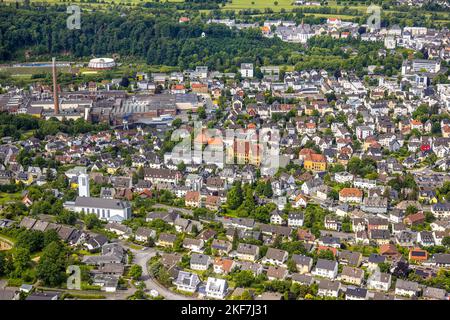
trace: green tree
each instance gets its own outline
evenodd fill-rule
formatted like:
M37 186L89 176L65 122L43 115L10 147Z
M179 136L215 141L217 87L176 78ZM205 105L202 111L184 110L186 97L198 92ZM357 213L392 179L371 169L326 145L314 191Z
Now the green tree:
M14 259L14 268L13 277L17 278L21 277L25 270L29 268L31 262L30 251L26 248L17 248L14 253L13 255Z
M176 128L179 128L181 126L182 122L183 121L179 118L175 119L172 122L172 126Z
M62 224L74 225L76 223L78 216L79 215L75 212L70 210L67 210L63 209L60 214L56 216L57 222L58 222Z
M447 246L445 247L450 247L450 236L445 236L442 241L442 245Z
M230 189L227 195L227 204L229 209L233 210L237 209L242 203L243 199L241 184L242 183L238 182Z
M273 192L272 187L270 181L267 181L264 188L264 192L263 193L265 197L271 198L273 196Z
M57 242L61 240L60 239L58 234L55 229L51 229L44 232L44 247L48 246L51 243L55 241Z
M239 300L253 300L253 298L251 294L248 290L244 290L242 293L242 294Z
M181 162L177 165L177 170L183 173L184 173L186 169L186 165L183 161Z
M101 220L93 213L89 213L91 214L86 214L84 217L84 221L87 229L92 230L90 229L98 228L102 226Z
M24 248L28 249L30 253L33 253L41 250L44 246L44 235L43 233L39 231L29 230L24 230L19 233L15 246L18 248Z
M330 250L321 250L318 254L318 258L329 260L335 260L335 257L332 251Z
M139 265L134 264L134 265L131 266L129 272L129 276L134 280L138 280L142 275L142 271L143 273L142 267Z
M252 272L248 270L241 270L243 271L238 271L234 274L233 275L233 279L235 282L237 287L248 287L252 285L252 284L255 280L255 278Z
M57 241L51 243L44 249L36 269L38 278L43 281L44 284L54 287L61 285L66 278L65 270L66 264L66 251L63 245L59 242L55 242Z
M409 215L414 214L418 212L418 210L415 206L411 205L409 205L406 209L406 215Z
M390 264L386 262L382 262L384 263L379 263L378 266L380 270L380 272L387 273L390 271Z
M287 262L287 265L289 272L294 273L298 271L297 268L295 261L293 259L289 259Z

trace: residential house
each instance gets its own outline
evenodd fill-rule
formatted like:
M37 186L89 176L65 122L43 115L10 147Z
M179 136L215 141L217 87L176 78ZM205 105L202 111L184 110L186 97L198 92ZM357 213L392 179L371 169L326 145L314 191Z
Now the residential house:
M211 263L211 258L207 255L193 253L191 254L190 263L190 269L195 270L204 271L208 269Z
M174 283L176 285L177 289L178 290L183 291L190 292L192 293L197 291L197 288L201 281L200 280L197 274L183 271L180 271L176 280Z
M426 246L431 246L435 245L434 237L432 232L428 231L422 231L417 233L417 243L418 243L423 246L428 247Z
M360 203L361 203L363 197L363 193L360 189L356 188L343 188L339 193L339 201L343 202Z
M311 270L313 263L313 259L310 257L302 255L297 254L293 254L292 257L292 259L296 265L297 271L300 274L309 273Z
M119 223L114 222L110 222L106 224L104 228L108 231L112 232L119 236L120 238L127 239L131 236L132 232L131 228L128 227Z
M228 289L228 285L226 280L225 279L221 279L210 277L208 277L206 285L206 289L205 289L207 297L217 299L224 299L227 294Z
M327 278L334 279L337 277L338 271L338 263L335 261L328 260L324 259L318 259L318 260L315 267L312 272L313 275Z
M417 212L419 213L411 214L409 215L404 218L404 220L403 220L406 225L410 226L423 224L425 221L425 216L423 212Z
M295 273L293 274L292 274L291 278L293 282L293 283L297 283L301 285L307 286L311 286L314 282L314 278L310 275L306 274Z
M325 229L339 231L341 230L342 224L340 220L331 216L326 216L324 220L324 223Z
M397 279L395 287L395 294L401 296L406 296L410 297L415 296L418 294L419 290L419 284L416 282L406 280L398 279Z
M231 251L232 247L232 244L228 241L216 239L214 239L211 244L211 249L215 250L216 251L220 254L223 255L223 254L227 254Z
M368 293L367 289L363 288L355 287L347 287L347 289L345 293L345 299L348 300L367 300L368 298Z
M391 286L391 275L387 273L379 272L381 271L377 271L370 275L367 281L367 285L368 289L373 290L385 291L385 292L389 291L389 290Z
M215 273L220 274L227 274L231 272L235 266L235 261L231 259L227 258L216 257L213 263L213 269Z
M285 280L288 274L288 270L286 268L279 266L269 266L267 272L267 276L270 281L275 280Z
M323 297L327 297L338 298L341 285L339 281L332 281L325 279L321 279L318 286L318 295Z
M198 191L187 191L185 197L185 205L188 207L192 207L197 208L201 207L201 199L200 192Z
M361 285L364 278L364 271L360 269L351 267L349 266L344 266L341 275L341 281L351 284L360 286Z
M425 250L418 248L414 248L409 250L409 261L412 262L420 262L428 260L428 252Z
M263 263L267 263L277 265L284 265L288 257L288 252L286 251L274 248L268 248L267 252L263 259L262 260Z
M199 253L203 252L204 241L200 239L184 238L183 241L182 247L189 250L193 252L197 252Z
M301 194L299 194L295 199L293 204L292 207L297 208L303 207L304 209L307 205L307 200L305 196Z
M270 218L270 223L275 224L282 225L284 222L284 220L281 214L278 210L275 210L271 213Z
M445 289L429 287L426 287L423 291L423 299L428 300L446 300L447 298L447 293Z
M155 230L143 227L138 227L135 233L135 240L141 242L146 242L150 240L148 239L155 239L156 237L156 232Z
M236 255L238 259L251 261L255 261L258 259L259 253L259 247L255 245L240 243L236 251Z
M288 216L288 226L293 227L299 227L303 226L304 220L304 214L302 213L290 213Z
M359 267L361 263L362 259L362 255L361 253L347 250L343 250L339 252L339 263L341 264L350 266L355 267Z
M156 243L157 246L168 247L173 247L174 244L177 238L178 237L174 234L162 233L159 236L158 240Z

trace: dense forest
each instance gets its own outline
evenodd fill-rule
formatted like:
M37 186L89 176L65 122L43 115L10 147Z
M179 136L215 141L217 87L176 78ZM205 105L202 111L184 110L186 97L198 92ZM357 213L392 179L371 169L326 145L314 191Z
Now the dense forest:
M84 121L84 119L70 120L66 120L60 121L55 118L48 120L38 119L28 115L12 115L4 112L0 112L0 138L8 136L18 139L27 131L32 131L35 137L42 139L48 135L54 135L60 132L66 133L72 135L89 132L98 132L103 130L107 130L108 126L104 124L97 124L97 125Z
M198 65L206 65L212 69L224 71L234 71L243 62L253 62L256 66L269 65L294 65L298 69L322 68L332 71L340 69L353 69L362 74L368 65L384 63L387 74L394 74L400 66L402 57L389 57L381 61L377 54L377 50L383 47L381 43L363 43L357 40L335 40L328 37L312 38L306 46L283 42L277 38L270 39L262 36L258 29L233 30L221 25L209 25L199 21L192 21L188 24L180 24L176 17L146 15L134 10L126 15L115 13L96 12L84 13L82 17L81 30L71 30L66 27L67 13L48 8L38 11L6 8L0 12L0 61L22 60L24 50L30 50L32 56L39 58L46 55L54 55L59 56L68 55L69 59L118 54L131 60L144 61L151 65L160 65L175 66L182 69L193 68Z
M258 61L264 57L277 64L284 64L286 57L279 51L288 53L299 49L299 46L284 43L278 39L266 39L256 30L236 31L220 25L206 25L200 22L181 25L174 19L169 19L165 16L154 17L135 11L127 15L101 12L82 13L81 30L69 30L66 26L67 13L47 10L43 11L18 10L11 8L3 8L0 12L0 61L17 60L17 54L22 50L31 49L34 56L48 54L57 55L68 52L74 57L88 57L94 55L98 56L116 53L122 55L145 59L148 64L176 66L186 68L201 64L221 70L245 61Z

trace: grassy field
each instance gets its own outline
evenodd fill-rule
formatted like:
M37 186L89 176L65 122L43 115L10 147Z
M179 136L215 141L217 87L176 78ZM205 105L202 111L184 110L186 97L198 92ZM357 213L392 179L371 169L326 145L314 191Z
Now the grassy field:
M287 12L291 11L296 8L321 8L317 6L298 6L294 5L295 0L232 0L222 7L222 10L233 10L237 11L249 9L254 9L263 10L270 7L274 12L278 12L283 9ZM342 2L338 4L336 0L328 1L328 3L325 7L336 9L341 9L346 8L359 11L360 14L356 16L333 14L324 14L306 13L307 16L326 17L334 16L344 19L349 19L357 17L367 14L368 5L355 2ZM129 4L135 5L142 4L146 2L152 2L155 0L102 0L107 4L122 4L126 5ZM63 0L29 0L32 2L39 3L60 4L64 4ZM105 3L91 3L81 2L81 0L74 0L70 2L81 4L81 6L101 6ZM445 14L445 20L439 20L437 24L448 23L450 20L450 12L442 11L440 15ZM186 0L160 0L160 2L183 2ZM400 12L394 9L384 11L387 13L392 14L398 13ZM18 0L5 0L3 1L13 3ZM200 10L200 12L208 12L211 10ZM432 13L428 11L427 16L431 15Z
M49 73L51 73L51 68L49 67L0 67L0 73L5 73L10 76L16 80L30 80L33 75L41 75ZM68 67L59 67L58 70L61 72L66 73L70 70L69 69Z
M279 11L282 9L291 10L293 7L294 9L293 0L232 0L232 2L225 5L224 9L234 10L253 9L257 9L262 10L260 9L270 8L275 11Z
M8 202L12 201L16 201L21 199L21 194L19 193L7 193L1 192L0 195L0 205L4 205Z
M7 236L0 234L0 251L4 251L12 249L13 245L14 247L15 240Z

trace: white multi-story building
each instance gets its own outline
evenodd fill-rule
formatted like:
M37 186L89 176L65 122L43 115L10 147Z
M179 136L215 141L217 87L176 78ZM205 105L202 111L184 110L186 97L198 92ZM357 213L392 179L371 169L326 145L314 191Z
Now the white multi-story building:
M382 273L378 271L374 273L368 278L367 287L372 290L388 291L391 285L391 275L386 273Z
M335 261L328 260L324 259L318 259L316 266L313 270L312 273L313 275L327 278L331 279L335 279L337 277L338 271L338 263Z
M121 222L122 221L131 218L131 204L127 201L120 200L114 199L108 199L89 197L84 197L78 196L74 202L65 202L64 205L65 208L76 212L83 212L87 214L94 214L101 220Z
M242 63L241 65L240 72L242 76L242 77L247 78L251 78L254 76L254 72L253 65L252 63Z
M334 178L336 182L341 183L352 182L354 178L353 174L343 171L345 172L339 172L335 173L335 174Z
M221 279L210 277L209 277L207 281L206 287L205 292L206 290L206 296L210 298L219 299L224 299L227 294L227 289L228 287L227 282L225 279Z

